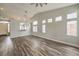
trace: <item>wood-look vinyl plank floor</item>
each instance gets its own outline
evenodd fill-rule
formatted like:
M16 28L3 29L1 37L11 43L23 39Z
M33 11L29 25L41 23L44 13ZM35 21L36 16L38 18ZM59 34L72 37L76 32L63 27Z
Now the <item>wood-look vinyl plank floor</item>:
M27 36L15 38L12 39L8 36L0 36L0 56L79 56L79 48L72 47L64 44L59 43L49 40L41 38L34 36Z

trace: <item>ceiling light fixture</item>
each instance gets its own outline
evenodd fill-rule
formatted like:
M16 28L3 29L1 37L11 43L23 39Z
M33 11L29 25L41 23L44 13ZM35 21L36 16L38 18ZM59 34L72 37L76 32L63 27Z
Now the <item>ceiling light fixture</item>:
M47 3L32 3L29 5L35 5L35 7L41 6L42 7L45 5L47 5Z

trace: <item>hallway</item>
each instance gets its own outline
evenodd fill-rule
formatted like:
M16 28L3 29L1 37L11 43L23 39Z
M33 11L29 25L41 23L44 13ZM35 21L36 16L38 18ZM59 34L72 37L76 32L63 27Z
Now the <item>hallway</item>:
M79 56L79 49L77 48L76 48L66 45L58 43L45 39L34 36L28 36L20 37L12 39L8 36L0 36L0 55L2 56L6 55L5 56L9 55L7 56Z

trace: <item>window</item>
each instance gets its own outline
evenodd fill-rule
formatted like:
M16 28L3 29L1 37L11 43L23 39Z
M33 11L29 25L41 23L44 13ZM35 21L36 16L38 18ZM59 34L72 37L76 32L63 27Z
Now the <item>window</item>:
M45 23L46 25L46 20L43 20L42 23L42 33L46 33L46 26Z
M20 30L26 30L26 24L24 23L20 23Z
M50 19L48 19L48 23L52 23L52 18Z
M55 18L55 21L61 21L62 20L62 16L59 16Z
M10 23L8 23L8 32L10 32Z
M42 33L46 33L46 25L42 25Z
M42 24L46 23L46 20L44 20L43 19Z
M73 36L77 36L77 21L68 21L67 24L67 35Z
M33 26L33 32L37 32L37 26Z
M67 19L70 19L77 18L77 13L75 12L73 13L67 14Z
M37 28L38 21L34 21L33 24L33 32L37 32L38 30L38 26Z
M37 25L38 23L38 21L34 21L33 24L33 25Z

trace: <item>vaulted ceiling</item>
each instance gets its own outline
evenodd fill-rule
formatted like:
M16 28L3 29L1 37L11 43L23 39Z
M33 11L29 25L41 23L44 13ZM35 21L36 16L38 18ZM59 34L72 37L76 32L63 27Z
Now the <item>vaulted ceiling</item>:
M4 17L10 17L8 18L12 17L11 18L13 17L17 19L23 19L21 18L29 19L35 15L36 14L42 12L51 10L64 7L67 6L73 5L73 3L48 3L47 5L43 5L43 7L39 6L37 7L36 8L34 4L32 5L29 3L0 3L0 11L0 15ZM2 7L4 9L1 10Z

